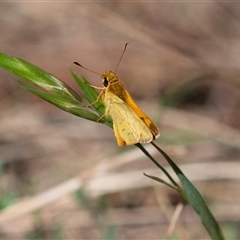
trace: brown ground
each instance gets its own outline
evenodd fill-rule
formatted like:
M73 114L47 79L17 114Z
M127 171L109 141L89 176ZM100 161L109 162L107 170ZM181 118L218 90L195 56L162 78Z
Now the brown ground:
M79 74L83 74L93 85L101 86L101 81L98 76L72 65L72 61L77 61L89 68L100 73L109 70L114 70L125 42L130 43L118 70L118 75L129 91L141 106L156 122L161 129L161 136L157 142L175 161L204 196L212 212L221 225L227 239L240 239L240 199L239 195L240 157L240 77L239 70L240 48L240 5L236 3L193 3L121 2L117 3L69 2L1 2L0 7L0 27L1 31L0 52L20 57L59 77L81 94L69 73L69 67ZM6 203L11 205L0 212L0 236L4 239L50 239L150 239L166 239L168 232L173 239L210 239L196 214L190 207L184 206L173 227L173 214L181 210L181 199L178 194L160 184L156 184L143 176L143 171L161 177L152 164L139 150L132 147L118 148L112 130L106 126L75 117L56 108L20 88L12 79L17 78L0 68L0 159L3 169L0 176L1 208ZM149 145L149 149L160 163L167 166L162 157ZM79 188L87 201L81 202L73 193Z

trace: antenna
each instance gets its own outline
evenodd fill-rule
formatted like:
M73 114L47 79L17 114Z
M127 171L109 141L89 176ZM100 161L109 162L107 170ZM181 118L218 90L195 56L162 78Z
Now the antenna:
M89 71L93 73L101 76L102 75L98 73L83 66L77 62L72 62L75 64L83 68L84 69Z
M124 54L124 53L126 50L128 43L126 43L123 50L118 63L116 68L115 73L116 73L120 63Z

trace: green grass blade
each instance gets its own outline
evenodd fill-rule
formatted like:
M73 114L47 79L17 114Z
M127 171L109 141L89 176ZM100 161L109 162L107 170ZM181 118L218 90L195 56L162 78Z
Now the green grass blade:
M159 178L155 176L149 175L145 173L143 173L145 176L151 179L159 182L166 185L171 188L175 190L176 190L178 189L174 186L170 184L162 179Z
M155 160L143 146L142 144L138 143L134 145L141 149L142 152L161 170L172 183L176 190L181 191L181 188L179 186L167 171Z
M72 98L80 102L82 101L79 95L72 89L66 84L52 74L48 73L41 69L35 66L20 58L6 55L2 53L0 53L0 66L5 69L22 78L30 83L32 83L38 86L48 92L54 93L56 95L67 96Z
M67 97L66 98L59 96L55 95L51 95L47 93L41 91L28 86L22 83L19 83L22 87L29 91L45 100L61 109L70 113L77 116L96 122L99 118L99 116L91 112L86 110L81 107L80 106L78 102L72 100Z
M103 123L107 125L112 128L112 120L110 116L105 116L105 109L106 109L103 103L102 102L101 98L99 98L99 94L90 84L83 76L79 77L72 71L71 72L71 73L73 77L78 84L79 86L82 90L84 94L84 95L88 101L90 106L98 112L100 117L103 116L99 121L101 123Z
M102 102L100 97L98 100L99 94L90 84L83 76L79 77L71 70L71 73L73 77L78 84L79 86L82 90L85 96L89 103L90 104L92 104L93 108L97 111L98 111L100 115L104 115L105 111L105 107Z
M182 185L184 191L183 192L183 196L187 201L199 215L203 224L205 228L208 232L212 239L224 240L224 238L222 232L218 223L215 219L214 217L207 206L205 201L201 195L195 187L182 172L178 167L166 153L153 142L152 143L152 144L164 157L170 165L178 177Z
M0 67L1 67L22 78L27 82L22 82L18 81L19 84L27 90L42 98L63 110L80 117L93 121L97 121L101 115L98 112L94 113L92 109L87 110L87 108L83 105L83 101L77 93L61 80L54 76L20 58L10 56L0 53ZM87 94L89 99L92 93L92 98L96 98L98 94L95 90L87 85L88 86L82 89L83 91L88 90ZM102 103L97 104L101 107L101 111L103 111ZM102 119L98 122L105 123L106 120ZM90 87L91 91L89 89Z

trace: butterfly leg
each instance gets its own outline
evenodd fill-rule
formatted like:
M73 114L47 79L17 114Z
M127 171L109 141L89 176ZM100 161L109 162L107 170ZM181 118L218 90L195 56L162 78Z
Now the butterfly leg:
M97 122L101 121L99 120L106 116L109 115L109 111L107 107L105 111L105 112L97 121ZM103 93L101 91L101 94L99 96Z
M103 90L105 88L103 87L98 87L87 83L86 85L87 85L95 89L98 89Z
M96 100L93 102L87 105L85 105L85 107L89 107L93 105L98 102L103 93L103 90L98 96Z
M99 120L106 116L108 115L106 113L104 114L99 118L98 117L97 122L101 121Z

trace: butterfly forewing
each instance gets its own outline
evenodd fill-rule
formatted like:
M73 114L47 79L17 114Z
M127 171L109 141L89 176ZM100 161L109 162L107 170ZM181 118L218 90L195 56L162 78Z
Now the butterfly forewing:
M160 136L160 132L158 128L150 118L141 110L132 98L130 94L125 89L125 101L128 106L137 114L148 127L152 133L154 139L158 138Z
M107 94L104 94L104 100L103 98L104 103L107 107L106 110L106 114L109 114L112 118L115 135L117 139L120 146L128 145L132 145L138 143L145 143L149 142L153 140L153 135L146 124L142 120L124 101L111 92L107 92Z

